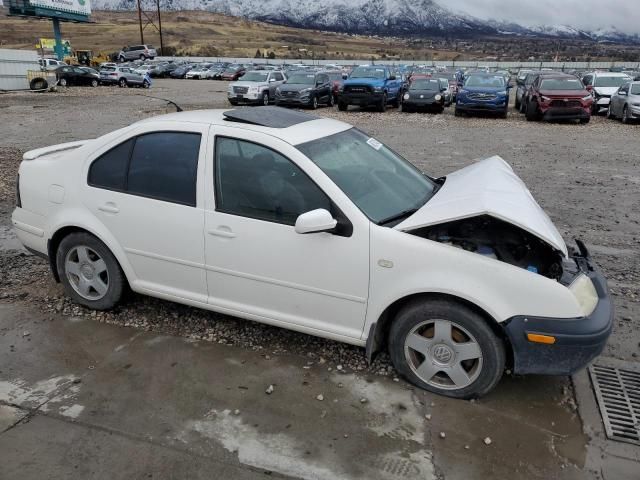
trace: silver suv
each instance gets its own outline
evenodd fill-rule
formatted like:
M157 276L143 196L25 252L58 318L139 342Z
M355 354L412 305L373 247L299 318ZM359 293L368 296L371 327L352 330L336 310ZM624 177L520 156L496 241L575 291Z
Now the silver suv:
M286 80L286 75L281 71L256 70L246 72L239 81L230 83L228 87L228 100L233 105L237 105L241 103L248 104L256 104L267 105L275 99L275 90L279 86Z
M123 47L123 48L118 55L118 60L121 62L140 59L140 60L151 59L155 58L157 54L156 50L150 45L134 45L132 46Z
M135 72L132 68L119 66L106 66L101 68L100 73L100 81L104 84L117 84L121 87L125 87L135 85L147 88L150 86L150 81L146 79L144 75Z

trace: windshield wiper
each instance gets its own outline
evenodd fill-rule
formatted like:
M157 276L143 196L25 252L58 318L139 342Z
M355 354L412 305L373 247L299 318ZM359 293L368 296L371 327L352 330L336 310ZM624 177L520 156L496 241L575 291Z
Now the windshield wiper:
M419 208L412 208L400 212L400 213L392 215L377 222L378 225L384 225L392 222L409 216L417 212Z

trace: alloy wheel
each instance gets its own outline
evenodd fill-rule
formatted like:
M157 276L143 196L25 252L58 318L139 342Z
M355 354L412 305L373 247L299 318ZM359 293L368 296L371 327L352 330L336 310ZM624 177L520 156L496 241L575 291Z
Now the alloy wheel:
M72 288L84 299L93 301L102 299L107 293L109 286L109 279L107 266L105 262L96 251L85 245L79 245L70 249L65 258L65 273Z
M628 111L628 109L626 105L623 110L622 118L622 122L626 124L627 123L629 122Z
M406 337L404 349L405 358L410 368L422 381L436 388L447 390L457 390L465 388L474 382L482 372L483 360L482 352L478 342L469 331L452 321L441 319L423 321L415 326Z

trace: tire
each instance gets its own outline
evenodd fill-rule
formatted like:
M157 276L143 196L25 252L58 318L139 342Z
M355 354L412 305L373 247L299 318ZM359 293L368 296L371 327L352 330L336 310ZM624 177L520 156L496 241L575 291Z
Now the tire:
M268 92L264 92L263 91L261 104L264 106L268 106L269 104L269 94Z
M119 87L123 88L127 87L127 80L125 78L121 78L118 83Z
M504 111L499 114L499 118L503 119L507 119L508 117L508 111L506 108Z
M590 117L586 118L584 118L580 119L580 124L588 124L590 121Z
M237 106L238 104L237 100L229 100L229 103L233 106Z
M520 101L519 111L520 113L525 114L526 112L526 103L523 98L521 102Z
M144 54L141 54L139 57L139 59L144 61L146 58Z
M339 111L347 111L348 109L348 104L344 102L340 101L338 101L338 107Z
M70 234L62 239L56 253L56 262L58 274L67 294L74 302L96 310L107 310L116 306L122 298L126 284L126 279L116 259L105 244L89 233L80 232Z
M626 104L623 108L623 110L621 120L623 124L627 124L631 121L628 115L628 108Z
M387 105L387 96L385 92L380 102L377 107L377 111L382 113L386 111Z
M150 86L151 86L149 82L145 80L146 81L143 81L142 87L146 89L150 88Z
M63 78L61 78L58 83L59 85L63 87L67 87L68 84L67 79Z
M530 101L527 107L525 115L527 121L535 121L539 120L539 116L537 110L537 106L534 101Z
M124 56L120 56L119 58L118 56L118 60L120 63L124 63L125 61L126 60Z
M458 117L462 117L463 116L463 112L457 108L455 108L454 111L454 116Z
M45 79L39 78L35 79L33 79L30 83L30 89L33 90L43 90L47 88L48 87L48 83Z
M327 105L329 108L333 108L335 104L335 100L333 94L331 94L330 93L329 98Z
M318 102L317 97L315 94L311 99L309 107L313 110L316 110L318 107Z
M99 81L95 79L94 79L90 82L90 86L94 88L98 87L99 85Z
M416 386L435 393L454 398L466 399L480 397L491 391L497 384L503 375L506 359L504 343L492 330L483 317L464 305L445 300L418 300L410 303L401 309L393 321L389 334L389 350L392 362L400 374ZM468 358L464 360L457 360L463 355Z
M515 101L515 106L513 107L517 110L520 110L521 101L520 103L517 99L517 97Z
M611 103L610 103L607 109L606 116L607 119L615 119L615 117L612 112Z

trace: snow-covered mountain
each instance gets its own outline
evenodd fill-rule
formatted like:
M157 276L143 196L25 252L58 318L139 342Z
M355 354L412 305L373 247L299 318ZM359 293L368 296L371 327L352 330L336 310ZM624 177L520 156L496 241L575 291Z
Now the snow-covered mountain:
M627 35L611 29L603 29L596 32L588 32L564 25L554 26L526 27L515 24L481 20L467 15L455 13L432 0L161 0L161 7L166 10L203 10L295 27L329 30L351 33L389 35L434 34L461 36L470 36L482 34L553 37L562 38L581 38L599 40L640 42L640 37ZM93 10L131 10L136 8L138 0L93 0Z

